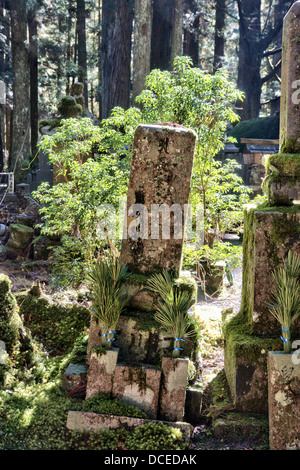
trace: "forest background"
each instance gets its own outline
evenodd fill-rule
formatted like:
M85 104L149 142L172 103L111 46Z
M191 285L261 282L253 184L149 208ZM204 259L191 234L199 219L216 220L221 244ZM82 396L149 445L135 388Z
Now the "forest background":
M39 137L39 120L57 114L57 106L62 96L70 94L73 84L78 81L84 83L84 92L86 107L92 115L102 119L109 117L111 111L116 105L126 109L135 105L135 98L143 89L146 77L152 69L171 70L174 58L181 55L192 57L194 66L213 74L222 66L227 72L230 78L245 95L243 105L237 103L237 112L243 120L272 115L279 113L280 95L281 45L283 17L294 2L290 0L59 0L0 0L0 80L5 83L6 93L5 102L0 105L0 169L12 170L16 166L32 160L36 154Z

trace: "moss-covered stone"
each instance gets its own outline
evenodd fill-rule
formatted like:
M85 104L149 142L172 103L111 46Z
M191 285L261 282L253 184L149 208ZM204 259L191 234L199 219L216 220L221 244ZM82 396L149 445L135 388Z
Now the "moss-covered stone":
M224 359L226 376L234 404L237 410L258 413L267 413L268 407L267 368L267 352L281 347L281 342L280 338L268 338L256 336L252 334L241 331L239 320L241 318L234 318L224 327L224 336L225 346Z
M280 153L278 154L274 154L270 155L266 158L265 165L266 173L268 174L272 172L278 175L286 176L290 176L293 178L296 176L300 176L300 153L290 154L292 153Z
M74 118L79 117L82 112L82 105L78 104L74 96L66 96L61 99L61 103L58 107L58 111L62 114L63 119Z
M10 224L9 229L10 235L9 240L6 246L11 249L21 253L21 252L27 248L33 237L34 233L34 229L25 225L17 224Z
M28 378L31 376L36 379L40 377L39 363L41 354L28 329L24 327L15 296L11 292L11 283L7 276L0 274L0 338L4 342L8 356L5 365L0 366L0 383L8 385L13 379L13 377L24 377L26 374Z
M87 308L77 304L69 305L62 305L52 300L50 296L45 295L40 289L33 289L23 292L17 294L16 297L24 323L31 331L34 337L41 341L49 352L55 354L69 352L72 348L76 339L83 333L84 329L88 328L90 320L90 312Z
M49 131L50 131L59 127L63 124L62 123L61 119L57 118L51 118L47 119L43 119L39 121L39 127L40 131L43 127L48 127Z
M253 332L258 335L269 337L280 334L279 330L280 326L269 311L268 304L274 285L272 271L283 263L289 250L299 251L300 215L300 206L295 206L282 208L251 205L245 208L244 219L243 264L243 276L242 295L240 312L235 321L239 321L242 331ZM300 327L297 322L294 327L296 334L300 333Z
M251 415L244 413L228 412L225 416L217 418L213 423L212 427L212 431L215 437L222 440L227 443L241 442L243 440L254 442L258 441L261 447L268 448L269 432L268 419L266 416L256 415Z

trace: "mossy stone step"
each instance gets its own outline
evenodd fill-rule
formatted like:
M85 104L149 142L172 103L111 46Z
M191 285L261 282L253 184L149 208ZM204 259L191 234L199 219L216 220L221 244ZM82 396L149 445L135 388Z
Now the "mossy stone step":
M220 417L220 416L214 419L212 425L212 432L217 439L222 439L225 441L236 442L237 440L241 441L245 440L258 441L262 444L268 445L269 434L268 417L263 415L250 415L245 413L227 412L226 414Z

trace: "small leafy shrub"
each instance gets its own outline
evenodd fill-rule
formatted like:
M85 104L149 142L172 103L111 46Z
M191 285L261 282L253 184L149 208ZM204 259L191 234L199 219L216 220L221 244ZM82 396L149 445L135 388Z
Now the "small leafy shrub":
M102 330L102 344L109 348L114 340L115 331L121 314L130 300L126 293L126 290L122 281L128 276L127 267L118 258L101 261L97 263L89 276L90 281L93 307L93 317L97 324L101 326Z
M273 275L276 285L273 293L272 294L272 301L270 304L270 311L272 314L281 325L282 330L282 334L281 338L284 344L284 353L291 353L291 326L300 315L300 258L298 254L291 251L290 250L283 266L273 271Z
M167 272L153 274L150 278L147 284L148 290L158 294L159 298L155 305L155 311L154 318L161 326L163 330L169 335L174 338L174 346L172 354L173 357L179 357L181 348L181 342L184 342L186 337L195 336L195 332L188 311L196 301L192 298L192 294L186 290L180 290L176 285L175 287L173 277Z

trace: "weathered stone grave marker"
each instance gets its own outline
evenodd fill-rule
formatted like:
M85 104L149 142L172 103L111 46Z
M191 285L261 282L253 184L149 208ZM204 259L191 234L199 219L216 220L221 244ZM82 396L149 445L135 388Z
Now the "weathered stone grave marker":
M101 327L91 320L88 349L87 398L102 393L109 393L127 403L136 406L147 413L150 418L155 419L161 416L167 421L182 420L184 416L185 398L188 370L188 358L177 359L176 365L168 367L165 372L154 366L162 357L162 352L166 342L157 328L153 327L153 298L145 292L145 284L152 273L166 270L178 277L180 273L184 234L184 218L185 210L188 205L196 139L196 132L177 125L154 124L138 126L135 133L125 221L121 254L121 259L127 266L130 272L142 276L142 281L134 286L133 295L134 299L130 307L136 313L131 317L123 316L120 320L121 341L114 344L115 347L105 353L99 348L101 344ZM150 323L148 329L143 328L142 319L149 317ZM162 216L158 216L161 208Z
M283 265L289 251L300 253L300 210L298 193L300 177L300 112L299 101L295 100L295 85L300 89L300 44L299 35L300 13L300 0L291 7L284 20L283 46L281 116L281 144L279 153L268 157L266 165L268 172L263 186L268 198L268 207L253 206L245 209L243 252L243 279L242 302L239 314L225 325L225 371L235 405L238 410L250 412L268 412L268 382L267 367L268 351L282 350L281 329L279 322L272 316L268 304L271 300L270 295L274 287L273 270ZM293 336L300 337L300 319L293 324Z
M141 125L136 128L132 159L132 163L127 200L127 235L122 244L121 258L131 271L139 273L147 273L164 270L172 271L178 277L180 270L183 242L183 232L184 224L183 219L185 208L189 201L189 197L194 155L196 135L194 131L180 126L172 127L168 125ZM163 216L159 218L160 208Z

